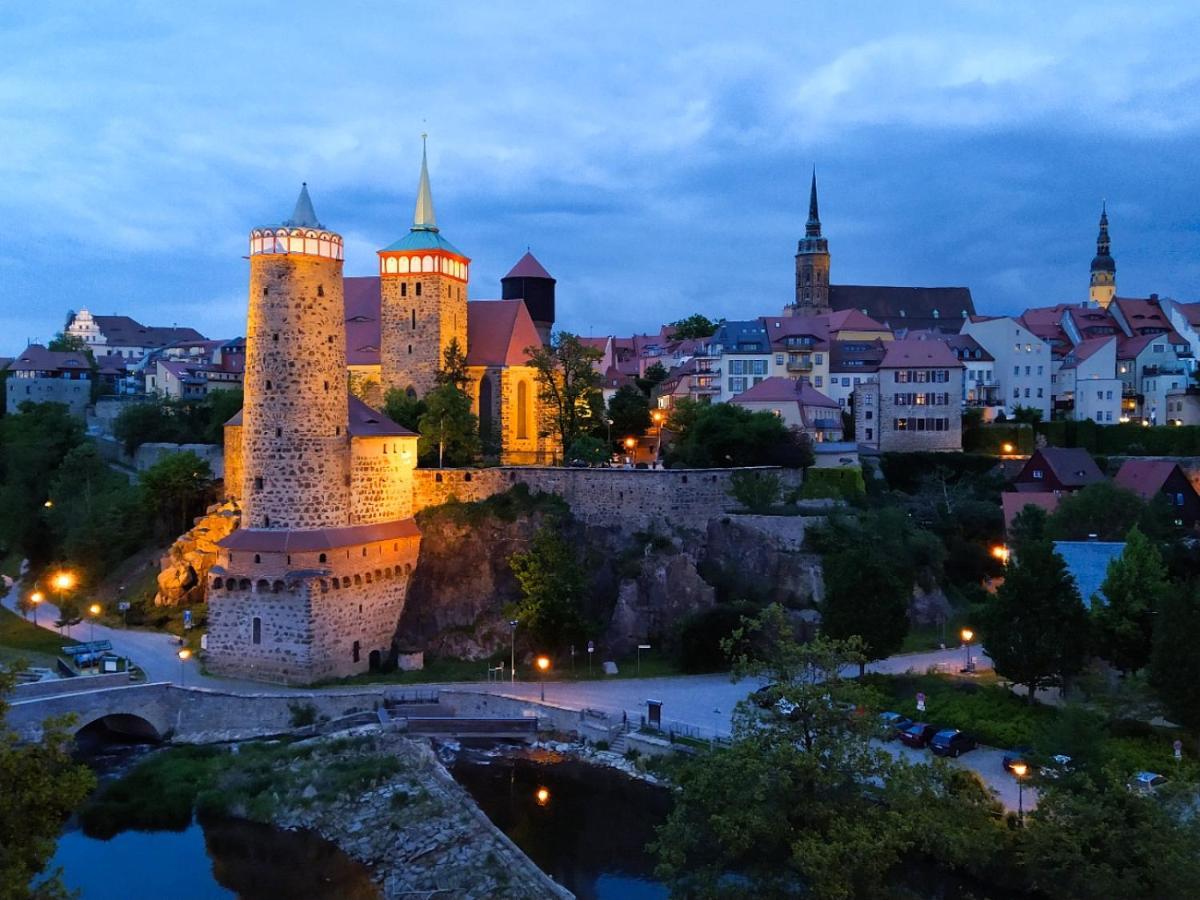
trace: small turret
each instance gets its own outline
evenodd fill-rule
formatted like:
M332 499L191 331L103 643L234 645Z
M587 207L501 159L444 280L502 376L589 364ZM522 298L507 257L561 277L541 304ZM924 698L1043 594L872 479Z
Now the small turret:
M555 319L556 281L531 253L527 252L501 280L503 300L519 299L524 301L543 344L549 344Z

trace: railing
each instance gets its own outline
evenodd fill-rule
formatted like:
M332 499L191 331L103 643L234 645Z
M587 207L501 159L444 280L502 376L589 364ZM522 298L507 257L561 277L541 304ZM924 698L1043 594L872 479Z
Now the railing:
M810 372L813 368L813 363L810 361L796 360L788 360L786 364L786 370L790 372Z

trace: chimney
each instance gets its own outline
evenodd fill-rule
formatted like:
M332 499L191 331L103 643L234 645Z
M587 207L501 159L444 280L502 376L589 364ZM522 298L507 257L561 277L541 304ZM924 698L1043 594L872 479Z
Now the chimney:
M1157 302L1160 296L1156 293L1151 293L1149 296L1149 300L1152 302Z

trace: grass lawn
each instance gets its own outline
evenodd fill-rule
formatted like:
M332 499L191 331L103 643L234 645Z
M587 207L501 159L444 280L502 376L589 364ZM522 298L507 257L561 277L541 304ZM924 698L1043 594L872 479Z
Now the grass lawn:
M5 608L0 607L0 661L10 663L22 658L30 665L53 666L56 658L60 655L62 646L77 643L72 639L60 636L56 633L37 626Z

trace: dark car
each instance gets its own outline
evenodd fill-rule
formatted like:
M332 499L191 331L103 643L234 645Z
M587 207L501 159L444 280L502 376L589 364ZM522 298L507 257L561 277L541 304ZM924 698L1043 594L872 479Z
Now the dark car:
M925 748L930 742L938 730L936 726L925 723L914 723L899 732L898 737L905 745L919 749Z
M1002 760L1002 764L1005 771L1010 774L1015 775L1014 768L1017 764L1026 766L1026 772L1032 770L1033 766L1031 761L1033 754L1033 749L1025 747L1020 747L1009 750L1005 752Z
M929 747L935 755L957 757L963 753L974 749L977 745L975 739L956 729L950 729L937 732L929 743Z
M889 711L880 714L880 719L883 726L885 739L890 740L896 737L902 731L913 724L911 719L899 713Z

